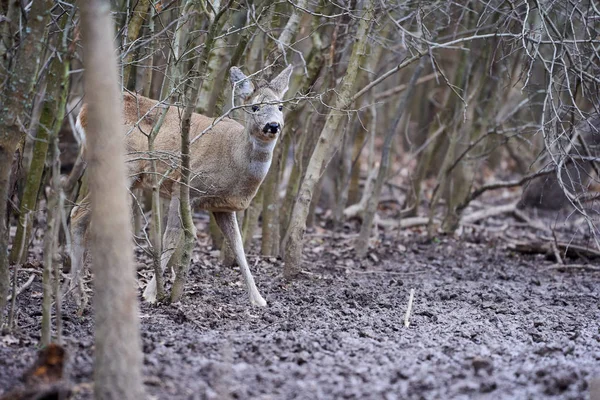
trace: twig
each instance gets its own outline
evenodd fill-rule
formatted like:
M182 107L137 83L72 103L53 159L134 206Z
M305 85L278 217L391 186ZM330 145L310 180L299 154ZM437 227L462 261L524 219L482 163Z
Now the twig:
M545 242L530 242L516 241L510 242L508 248L522 253L531 254L548 254L552 252L552 243L567 257L577 257L600 258L600 251L582 246L564 242L554 242L554 239L541 237Z
M19 296L23 291L30 287L33 282L35 278L35 274L31 274L28 280L20 287L19 287L14 295L15 297ZM10 301L13 296L13 295L8 295L6 299L8 301Z
M408 305L404 320L404 325L407 329L409 327L410 323L409 319L411 314L413 303L415 290L414 288L410 290Z
M374 225L384 228L399 228L401 229L410 228L427 225L429 220L427 217L417 217L403 218L399 221L380 218L377 213L374 218ZM434 224L439 224L440 220L434 219Z
M422 274L427 272L423 270L407 272L385 271L362 271L346 269L346 272L350 274L350 273L355 274L383 274L397 276L409 276Z
M538 230L548 233L550 232L550 229L543 224L538 221L533 220L522 211L516 208L513 212L513 216L529 225L531 227Z
M375 95L374 97L376 101L380 101L387 98L406 90L408 84L400 84L400 85L390 89L386 90ZM434 72L430 74L420 78L416 81L416 85L427 82L431 80L437 76Z
M467 207L471 201L477 198L485 192L489 190L494 190L502 188L508 188L512 187L521 186L527 182L539 176L546 175L554 171L550 170L551 171L542 171L527 175L518 180L503 182L495 182L481 186L470 194L464 202L457 207L458 210L461 210Z
M553 239L554 239L551 243L552 250L558 264L564 265L565 263L562 258L559 251L558 246L558 240L555 231L552 231Z
M561 270L578 269L582 269L595 272L600 272L600 266L596 266L587 264L556 264L554 265L546 268L546 270Z

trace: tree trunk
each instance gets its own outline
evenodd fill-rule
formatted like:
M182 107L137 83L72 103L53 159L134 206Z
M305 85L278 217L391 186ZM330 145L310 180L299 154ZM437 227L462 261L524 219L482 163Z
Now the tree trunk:
M89 144L89 182L92 213L91 232L91 250L93 254L95 327L94 393L96 399L112 399L135 400L145 398L141 374L142 355L139 331L138 310L132 240L123 139L124 134L121 112L121 96L118 87L118 78L109 1L87 0L81 4L82 11L81 20L85 66L85 88L88 106L88 125L86 131Z
M214 87L220 88L224 88L228 78L228 74L231 68L239 63L248 45L249 40L253 35L257 28L255 26L244 29L238 38L238 42L236 46L225 73L218 77ZM218 117L222 114L224 109L228 108L230 107L225 107L226 90L220 90L211 114ZM241 20L240 25L244 25L247 21L247 13L244 11L244 16ZM249 6L252 6L254 0L249 0L245 3ZM211 221L215 220L211 213ZM231 115L231 118L236 119L235 115ZM214 225L216 228L216 221Z
M39 193L43 175L48 147L48 129L54 116L55 108L50 111L45 106L41 114L31 118L39 118L39 125L33 121L30 125L29 131L32 135L33 145L29 166L24 174L25 183L20 197L17 229L9 257L9 262L14 265L18 263L23 264L27 257L27 249L29 244L32 227L32 214L36 210L37 200ZM37 101L45 102L46 88L42 87ZM56 94L50 87L47 94L51 97ZM53 77L51 76L45 79L52 81ZM27 163L26 156L23 161ZM53 85L55 90L57 85Z
M217 34L221 31L225 21L224 15L228 7L222 7L216 14L212 21L204 45L202 56L195 61L186 59L181 61L181 77L187 76L189 80L185 85L185 107L182 117L181 133L182 137L181 149L182 153L180 192L181 197L180 210L184 232L184 238L182 252L175 268L176 276L171 297L172 302L179 301L183 293L183 289L188 271L195 239L195 229L192 218L192 214L189 196L190 165L189 146L189 135L191 119L209 64L210 56L215 46ZM194 26L197 31L198 27L196 22ZM195 79L191 79L195 75Z
M296 123L303 111L302 107L299 104L296 109L292 110L286 117L286 125L295 131L297 137L294 152L295 161L293 164L287 186L285 195L281 205L280 216L280 236L286 232L289 222L289 215L298 192L306 163L303 162L306 145L310 147L310 150L314 149L312 137L319 131L318 126L310 126L310 129L303 124L295 128ZM324 58L321 54L322 48L322 44L319 33L315 32L312 37L313 47L308 63L308 76L302 75L302 80L299 86L299 91L304 92L315 83L320 74L324 64ZM313 118L311 113L305 119L309 121ZM323 100L327 103L327 98ZM285 168L284 164L281 169Z
M357 40L354 45L346 73L343 78L334 109L330 111L316 147L309 162L306 174L301 186L298 197L293 207L288 230L285 239L285 257L284 276L288 279L292 278L299 273L302 253L304 231L313 193L325 165L330 159L340 140L336 135L341 120L344 116L338 110L345 109L351 105L351 91L359 69L359 61L366 48L367 35L373 14L373 0L367 0L357 33Z
M59 162L57 151L59 147L55 145L57 138L53 135L51 139L52 147L50 154L52 165L52 190L48 199L47 214L47 225L44 240L44 258L43 281L42 323L41 332L41 345L46 347L51 341L51 308L53 289L52 281L53 265L56 254L58 235L58 229L60 222L59 207L58 209L60 192L57 192L59 186L60 170L56 167ZM60 275L56 275L53 280L60 281Z
M136 84L130 85L130 79L132 75L132 71L136 71L133 65L135 54L138 53L131 48L128 48L138 39L145 18L151 5L149 0L136 0L134 8L132 12L132 16L127 27L127 38L125 51L126 53L125 58L123 61L123 86L130 88L134 88Z
M7 207L9 192L10 175L14 153L23 135L21 131L21 123L29 112L34 94L33 88L35 84L42 46L44 41L44 32L50 16L50 12L53 2L49 0L41 0L33 2L28 17L29 24L22 34L29 33L21 37L22 41L16 53L15 68L8 72L0 98L4 110L0 115L0 326L2 326L5 306L10 281L9 274L9 265L7 256L9 235L7 216Z
M51 309L52 293L55 297L56 323L56 337L60 344L62 333L61 318L60 269L55 261L56 253L58 246L58 236L61 219L61 210L65 210L60 205L63 194L60 182L60 151L58 145L58 136L64 120L65 115L67 98L69 93L69 75L71 54L67 54L67 49L62 47L63 57L55 56L52 62L49 77L47 98L44 105L39 132L46 131L47 143L44 158L48 155L49 170L51 174L50 191L47 202L47 227L44 239L43 305L42 312L41 344L45 346L51 342ZM54 287L52 284L51 273L54 273ZM65 21L60 25L65 28L67 21Z
M390 162L390 156L392 140L397 130L403 115L412 96L416 82L425 66L427 58L423 57L417 66L407 86L407 90L399 102L395 120L385 136L385 140L383 145L380 165L373 193L369 196L362 223L361 230L356 242L355 250L358 257L364 258L367 253L369 241L372 225L377 209L382 189L388 174Z
M273 161L263 184L262 235L261 254L267 256L279 256L279 251L280 238L279 229L279 209L280 205L279 196L279 180L282 155L283 141L280 139L277 144L272 157ZM289 47L297 33L299 26L301 15L297 8L293 7L292 13L281 33L279 36L277 44L277 51L272 52L267 63L272 64L279 56L285 59ZM307 4L307 0L299 0L297 3L298 7L305 8ZM267 79L271 79L274 71L272 70ZM284 64L284 59L279 61Z

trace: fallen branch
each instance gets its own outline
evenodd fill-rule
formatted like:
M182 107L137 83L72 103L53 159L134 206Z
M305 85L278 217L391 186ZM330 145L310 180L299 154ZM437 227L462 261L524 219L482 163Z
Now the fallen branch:
M351 274L363 275L370 274L381 274L397 276L410 276L419 275L427 272L423 270L407 272L387 271L361 271L349 269L346 269L346 273Z
M34 280L35 276L35 274L31 274L28 280L20 287L19 287L14 295L16 297L20 295L23 291L30 287ZM13 296L12 294L7 296L7 301L10 301Z
M522 211L516 208L513 212L513 216L518 219L526 223L531 227L538 230L548 233L552 232L549 228L542 223L538 221L533 220Z
M565 271L571 269L581 269L596 272L600 272L600 266L596 266L587 264L571 264L567 265L563 264L556 264L554 265L546 268L546 270L554 270Z
M398 221L389 219L381 219L376 213L374 220L374 224L380 227L385 228L411 228L419 226L424 226L428 224L429 220L427 217L417 217L403 218ZM434 219L434 224L439 224L440 220Z
M460 222L462 224L472 224L481 220L491 217L513 212L516 210L516 206L517 202L513 202L513 203L497 206L477 211L463 217Z
M515 251L526 254L553 254L553 245L566 257L575 258L579 258L583 257L595 259L596 258L600 258L600 252L590 248L566 242L556 242L550 238L540 238L546 242L537 241L539 242L518 242L518 241L509 243L508 248Z

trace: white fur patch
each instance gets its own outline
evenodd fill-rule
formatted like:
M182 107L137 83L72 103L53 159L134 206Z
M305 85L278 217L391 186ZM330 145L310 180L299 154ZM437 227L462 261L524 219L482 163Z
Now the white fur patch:
M277 140L275 140L268 142L263 142L258 140L254 138L252 138L253 142L253 150L259 152L267 152L272 154L273 151L276 144Z
M248 166L248 171L250 175L257 179L262 180L267 174L271 164L271 158L265 162L255 161L251 161Z
M82 125L81 120L79 114L76 119L75 128L78 142L79 141L80 145L85 145L86 141L86 135L85 130Z
M276 140L269 142L263 142L254 138L252 139L253 149L253 154L250 155L250 162L248 166L248 171L250 175L256 179L262 180L267 174L271 164L273 150L276 144Z

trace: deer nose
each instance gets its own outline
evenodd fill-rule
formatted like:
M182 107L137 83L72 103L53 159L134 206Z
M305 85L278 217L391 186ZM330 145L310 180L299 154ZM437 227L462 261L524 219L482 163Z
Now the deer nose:
M268 123L264 126L263 131L264 133L268 133L269 131L274 134L275 133L276 133L279 131L280 127L279 123L275 122L272 122Z

